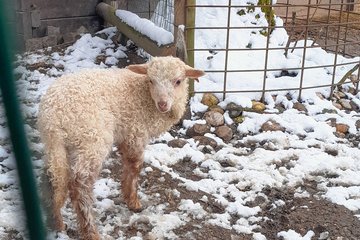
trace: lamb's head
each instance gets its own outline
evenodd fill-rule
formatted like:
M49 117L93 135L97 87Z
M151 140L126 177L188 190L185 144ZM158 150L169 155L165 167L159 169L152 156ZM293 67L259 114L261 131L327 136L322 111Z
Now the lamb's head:
M147 77L151 96L157 108L160 112L165 113L171 110L174 102L187 98L188 86L188 79L191 78L196 79L204 75L203 71L195 69L187 65L177 58L168 56L170 57L154 57L147 64L131 65L126 68L136 73L146 75Z

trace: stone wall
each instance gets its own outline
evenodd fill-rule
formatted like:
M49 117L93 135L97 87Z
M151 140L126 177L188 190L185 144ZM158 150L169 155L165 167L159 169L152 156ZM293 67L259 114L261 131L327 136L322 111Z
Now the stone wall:
M12 9L12 17L10 21L16 24L16 38L19 43L16 48L17 51L31 50L73 41L78 37L79 33L88 32L92 33L99 30L104 27L103 20L96 15L96 5L103 0L64 0L60 1L56 0L14 0L14 6ZM150 18L153 13L157 3L160 0L116 0L119 8L131 11L137 14L141 17ZM104 2L110 3L111 0L104 0Z

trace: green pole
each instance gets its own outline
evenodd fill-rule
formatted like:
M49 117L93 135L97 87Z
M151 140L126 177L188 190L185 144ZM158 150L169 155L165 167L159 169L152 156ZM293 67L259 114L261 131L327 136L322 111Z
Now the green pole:
M9 22L6 16L7 13L5 9L12 9L4 4L10 4L9 0L0 0L0 76L1 74L0 84L2 96L7 118L7 123L10 133L14 153L16 160L20 183L21 190L27 219L27 227L29 231L29 237L33 240L45 240L45 232L42 220L41 209L35 181L31 159L23 124L22 115L20 111L19 102L17 98L12 69L12 47L9 41L15 39L11 37L11 30L16 29L9 26Z

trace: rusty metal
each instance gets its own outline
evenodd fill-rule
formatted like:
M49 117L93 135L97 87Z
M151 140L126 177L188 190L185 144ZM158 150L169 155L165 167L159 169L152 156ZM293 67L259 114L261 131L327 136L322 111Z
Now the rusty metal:
M333 90L334 90L336 86L335 85L334 86L337 63L338 54L335 54L334 61L334 65L332 79L332 84L330 88L330 96L331 98L333 94ZM342 20L342 15L343 5L341 5L340 9L339 20L339 24L337 30L337 37L336 41L337 45L335 48L335 52L338 53L339 45L338 46L340 36L340 32L341 28L340 24ZM343 3L343 0L340 1Z
M301 101L301 96L303 88L303 81L304 75L306 54L307 46L308 36L308 32L309 18L307 18L307 21L305 29L304 45L303 50L302 65L301 69L300 82L299 90L298 101ZM310 8L308 5L307 12L307 16L310 16ZM308 0L310 6L311 3L311 0Z
M223 98L225 99L226 92L226 88L228 68L228 55L229 51L227 50L225 52L225 58L224 75L224 80L223 89L224 93L223 94ZM230 29L230 22L231 4L231 0L229 0L228 11L227 21L227 25L226 48L227 49L229 48Z

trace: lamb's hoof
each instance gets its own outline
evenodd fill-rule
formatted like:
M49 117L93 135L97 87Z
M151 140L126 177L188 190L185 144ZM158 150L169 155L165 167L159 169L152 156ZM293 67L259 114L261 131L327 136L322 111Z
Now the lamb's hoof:
M136 213L142 212L144 210L143 207L139 207L141 208L129 208L130 210Z
M137 201L132 202L128 204L128 208L132 211L137 213L142 211L143 209L142 205L141 205L140 201L137 200Z

